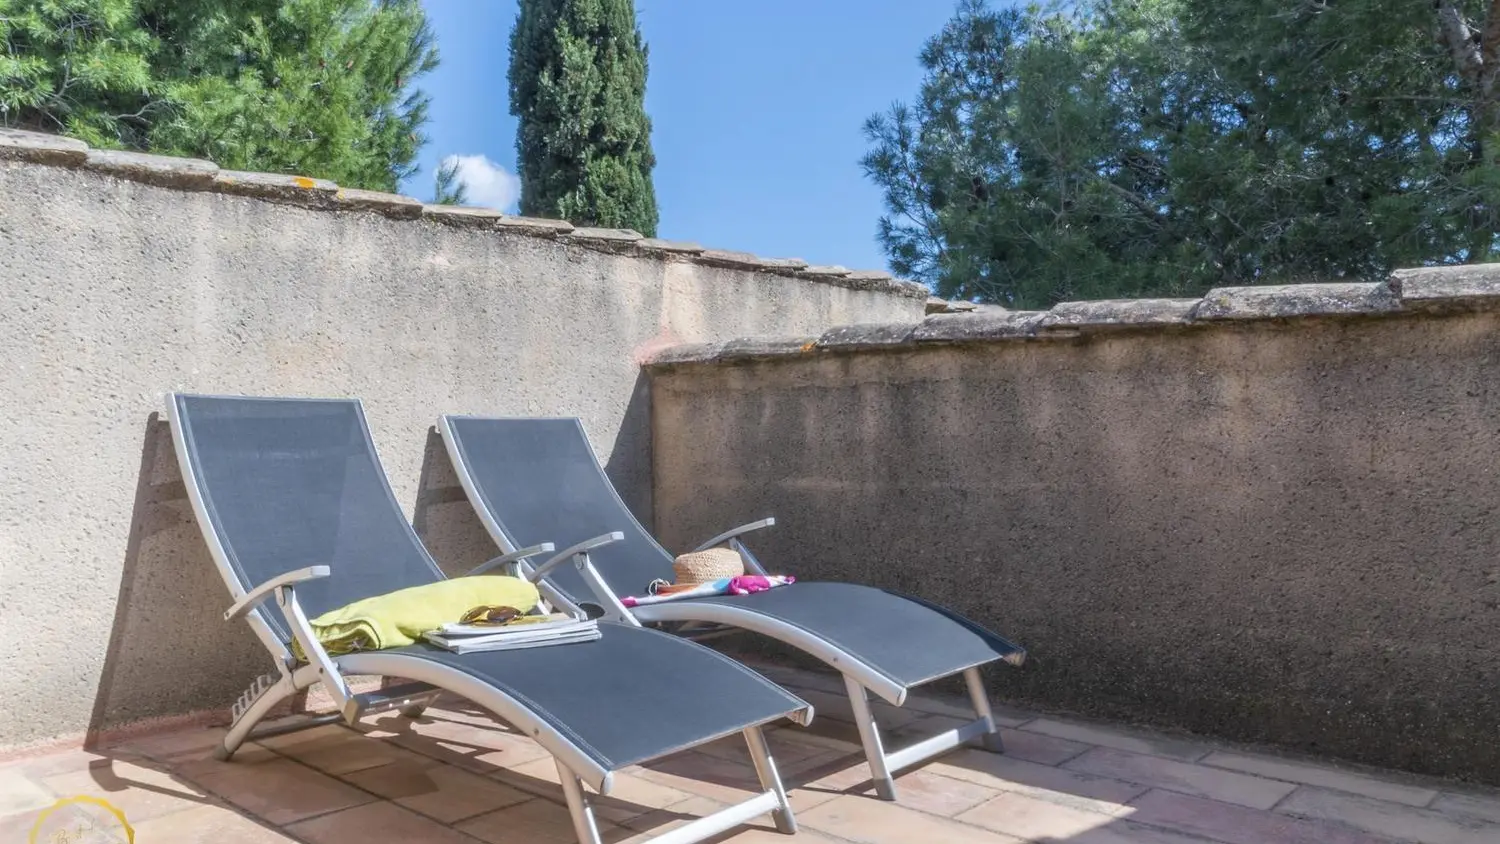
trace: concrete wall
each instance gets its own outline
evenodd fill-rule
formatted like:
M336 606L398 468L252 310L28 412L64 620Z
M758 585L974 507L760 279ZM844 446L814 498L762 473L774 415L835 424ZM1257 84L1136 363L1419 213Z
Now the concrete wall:
M779 520L752 545L769 567L812 579L849 579L924 595L1010 635L1030 649L1028 667L992 671L993 690L1017 703L1273 744L1419 771L1500 782L1500 516L1500 271L1500 266L1401 273L1387 284L1219 290L1201 301L1067 304L1045 313L985 312L831 331L818 340L670 349L653 368L655 510L658 528L673 549L768 513Z
M431 427L441 412L580 415L634 507L650 515L648 396L637 362L653 348L685 341L810 331L853 320L918 318L926 291L882 276L640 239L638 235L440 208L306 180L218 172L212 164L87 151L71 141L0 131L0 389L11 409L0 418L0 748L232 703L245 683L271 666L243 623L221 621L230 598L206 551L180 481L167 428L158 418L167 390L236 394L362 397L398 497L450 571L487 559L493 549L458 487Z

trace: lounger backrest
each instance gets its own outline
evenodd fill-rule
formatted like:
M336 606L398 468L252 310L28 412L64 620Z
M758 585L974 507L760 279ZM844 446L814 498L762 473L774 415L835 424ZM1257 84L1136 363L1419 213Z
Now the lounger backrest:
M578 418L490 418L445 416L445 436L463 482L490 531L516 548L551 541L560 549L611 531L623 531L625 539L590 553L592 562L619 595L639 595L654 578L672 579L672 559L626 508L599 463ZM594 596L572 565L555 568L549 582L577 603L597 603Z
M330 565L331 576L297 586L298 601L311 618L359 599L441 579L443 575L416 536L394 496L377 455L360 403L349 400L274 399L175 395L173 432L185 482L189 485L208 543L231 590L240 593L283 573L315 565ZM260 617L284 640L290 638L278 612L263 612Z

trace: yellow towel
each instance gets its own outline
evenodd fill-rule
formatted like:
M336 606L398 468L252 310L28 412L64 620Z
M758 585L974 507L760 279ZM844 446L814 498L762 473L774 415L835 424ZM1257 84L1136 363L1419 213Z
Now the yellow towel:
M465 612L479 605L500 605L513 607L524 613L531 611L540 601L536 586L520 578L496 575L481 575L451 579L409 588L361 600L321 615L310 622L316 637L331 656L367 650L401 647L418 641L423 633L459 620ZM293 651L299 660L306 661L299 645L293 641Z

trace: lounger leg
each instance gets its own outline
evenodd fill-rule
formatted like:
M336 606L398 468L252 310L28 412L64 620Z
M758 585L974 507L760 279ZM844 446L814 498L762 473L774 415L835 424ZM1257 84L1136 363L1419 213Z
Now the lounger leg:
M845 675L844 680L856 723L867 758L877 796L881 799L889 801L896 800L894 781L890 771L877 725L870 707L866 689L851 677Z
M233 706L233 721L222 742L213 752L213 756L220 761L228 761L247 738L256 725L281 702L296 692L298 688L291 678L272 674L257 678Z
M781 780L777 771L765 737L760 727L755 726L746 729L744 733L761 788L775 794L780 807L772 812L773 820L778 831L788 835L797 833L797 825Z
M983 748L992 752L1004 753L1003 741L997 725L995 724L988 696L978 667L972 667L963 672L971 702L977 716L988 723L989 730L980 737L980 743Z
M559 760L555 760L576 835L580 844L602 844L591 808L577 775Z

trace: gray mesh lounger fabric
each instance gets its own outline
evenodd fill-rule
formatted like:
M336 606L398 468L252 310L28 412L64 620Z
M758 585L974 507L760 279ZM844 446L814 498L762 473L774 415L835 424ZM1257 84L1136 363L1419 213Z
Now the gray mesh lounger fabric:
M578 419L492 418L449 416L443 419L451 438L450 451L457 453L480 501L475 502L492 516L491 530L500 529L512 547L524 547L547 538L562 546L608 531L623 531L625 540L591 552L594 565L619 595L640 594L653 578L672 579L672 558L628 511L600 467ZM694 599L644 608L636 614L647 619L669 606L677 617L692 611L686 605L713 605L766 616L835 644L901 686L911 687L999 659L1019 660L1024 649L945 609L908 596L856 584L803 582L756 595ZM574 567L564 567L553 572L552 583L579 604L597 601Z
M776 720L807 705L753 672L700 645L661 632L601 622L604 635L594 642L511 651L458 654L421 644L388 652L448 664L532 704L535 713L572 738L599 766L612 771L742 731L745 726Z
M440 580L443 576L402 513L379 462L360 406L356 401L234 398L174 395L173 422L184 472L207 524L201 526L231 591L238 596L273 578L312 565L329 565L331 576L296 585L296 597L309 618L362 597ZM809 710L806 703L741 665L699 645L654 631L602 622L598 641L529 649L459 655L423 644L334 658L354 674L361 665L411 665L413 672L451 669L520 704L529 714L573 743L580 753L607 772ZM283 645L290 641L288 622L270 604L252 611ZM378 672L421 679L422 673Z

